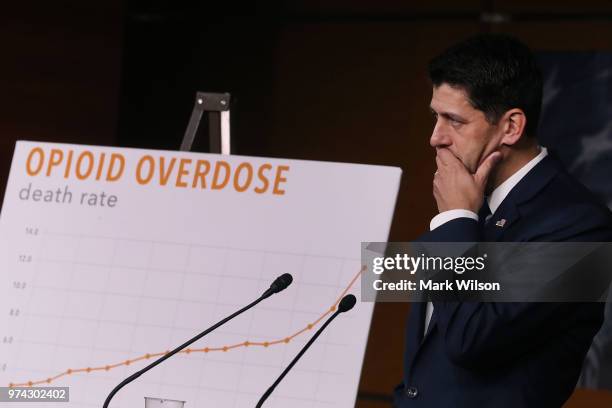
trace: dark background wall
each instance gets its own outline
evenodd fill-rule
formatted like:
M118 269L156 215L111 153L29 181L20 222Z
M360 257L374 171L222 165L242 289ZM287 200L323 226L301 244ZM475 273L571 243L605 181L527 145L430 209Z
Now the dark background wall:
M559 1L537 0L408 2L396 0L329 0L325 2L285 1L252 2L249 6L232 1L219 5L173 1L90 0L85 2L29 0L3 9L1 18L0 116L0 191L6 182L14 141L19 139L172 149L177 149L188 120L196 90L232 93L232 135L235 154L383 164L401 166L405 172L390 240L411 240L426 228L435 210L430 177L435 169L428 138L432 127L428 106L431 90L424 73L427 60L455 41L481 31L512 32L536 50L612 50L612 3L606 0ZM401 375L403 328L409 304L378 304L376 309L360 387L359 407L389 406L384 401ZM610 406L610 395L579 392L571 406Z
M120 81L123 22L123 6L120 0L94 0L83 2L62 0L50 2L31 0L2 5L0 16L0 186L3 194L15 140L21 139L114 145L116 141Z

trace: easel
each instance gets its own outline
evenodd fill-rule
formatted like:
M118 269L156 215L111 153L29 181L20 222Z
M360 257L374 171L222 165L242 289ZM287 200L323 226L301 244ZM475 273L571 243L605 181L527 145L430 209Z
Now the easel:
M231 153L230 136L230 93L215 93L197 92L193 109L180 148L181 151L190 151L229 154ZM204 113L206 113L206 119L208 123L208 138L199 137L199 124ZM208 146L206 146L205 139L208 139Z
M230 93L211 93L197 92L193 109L180 147L180 151L194 151L199 152L206 151L213 153L230 154L230 112L229 107ZM187 347L188 342L146 367L143 371L138 371L126 379L111 391L104 403L104 407L108 406L112 398L118 390L140 376L141 374L175 354L182 348ZM169 404L175 407L184 407L185 401L172 400L144 397L148 406L161 407ZM205 149L204 138L197 138L199 125L204 112L208 123L208 149ZM200 336L206 334L201 332ZM191 342L196 341L195 337Z

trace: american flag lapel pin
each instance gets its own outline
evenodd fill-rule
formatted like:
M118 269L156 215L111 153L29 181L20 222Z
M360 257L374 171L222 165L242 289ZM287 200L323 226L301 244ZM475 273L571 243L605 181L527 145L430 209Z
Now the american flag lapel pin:
M495 225L496 225L496 227L504 228L502 227L504 227L506 223L506 219L501 219L497 221Z

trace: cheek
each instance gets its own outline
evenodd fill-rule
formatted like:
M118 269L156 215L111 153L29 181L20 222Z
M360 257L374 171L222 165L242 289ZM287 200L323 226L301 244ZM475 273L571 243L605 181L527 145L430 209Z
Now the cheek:
M480 133L479 145L478 150L478 156L477 160L475 164L477 168L484 159L490 154L494 151L499 149L500 143L500 139L495 129L488 126Z
M464 144L463 148L464 154L463 161L466 167L473 173L477 168L481 161L486 150L489 138L486 132L478 128L474 128L464 134Z

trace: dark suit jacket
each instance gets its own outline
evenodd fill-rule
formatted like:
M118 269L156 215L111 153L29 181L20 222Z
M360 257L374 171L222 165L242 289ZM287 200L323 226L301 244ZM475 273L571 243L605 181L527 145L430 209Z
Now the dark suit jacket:
M394 399L395 407L467 407L472 408L499 407L559 407L569 398L576 384L586 352L603 321L603 303L528 303L434 302L434 312L427 333L424 337L425 303L414 303L407 325L404 382L396 388ZM509 193L486 226L467 218L452 220L421 237L418 241L441 242L520 241L564 241L603 242L612 241L612 220L610 212L589 191L566 172L558 160L549 153ZM494 224L502 218L507 220L502 229Z

